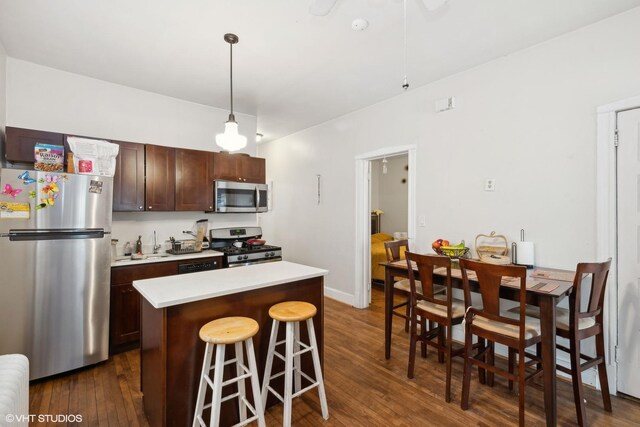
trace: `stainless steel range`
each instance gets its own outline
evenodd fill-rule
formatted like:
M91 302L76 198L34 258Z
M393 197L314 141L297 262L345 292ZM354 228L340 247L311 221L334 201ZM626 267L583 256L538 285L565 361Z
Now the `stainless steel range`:
M261 227L235 227L231 228L212 229L209 231L210 237L210 249L225 253L223 260L224 267L234 267L267 262L282 261L282 251L281 247L264 244L264 240L260 240L262 236L262 231Z

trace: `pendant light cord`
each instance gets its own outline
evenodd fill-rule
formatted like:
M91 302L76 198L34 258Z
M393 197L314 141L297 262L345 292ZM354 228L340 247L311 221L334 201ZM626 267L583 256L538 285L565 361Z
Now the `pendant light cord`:
M407 4L406 0L403 0L403 24L404 22L403 29L404 33L403 34L404 41L403 46L403 52L404 74L403 84L402 86L404 90L407 90L409 86L407 78Z
M233 47L233 43L230 43L230 96L230 109L231 117L233 117L233 52L232 54Z

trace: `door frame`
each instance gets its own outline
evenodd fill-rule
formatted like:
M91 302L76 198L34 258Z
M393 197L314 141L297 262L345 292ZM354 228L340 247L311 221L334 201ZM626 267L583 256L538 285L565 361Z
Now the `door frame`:
M640 107L640 96L635 96L623 100L597 107L596 184L596 257L601 260L612 256L612 268L609 274L604 317L607 331L605 345L607 352L607 367L610 392L617 395L617 370L616 351L618 339L618 262L617 219L617 149L616 140L617 114L623 111Z
M371 282L371 272L370 235L371 229L370 212L370 161L400 155L408 155L408 204L407 208L408 222L407 230L409 241L415 240L416 228L416 164L417 145L407 145L406 146L386 147L355 156L356 183L355 206L356 217L355 226L355 285L354 308L366 308L370 305Z

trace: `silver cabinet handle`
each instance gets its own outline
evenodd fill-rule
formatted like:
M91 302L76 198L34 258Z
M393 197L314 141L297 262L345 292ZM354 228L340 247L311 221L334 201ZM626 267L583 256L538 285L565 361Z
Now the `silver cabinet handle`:
M143 206L139 206L139 210L142 210L143 208Z
M260 192L257 186L255 187L256 199L256 212L259 210L260 206Z

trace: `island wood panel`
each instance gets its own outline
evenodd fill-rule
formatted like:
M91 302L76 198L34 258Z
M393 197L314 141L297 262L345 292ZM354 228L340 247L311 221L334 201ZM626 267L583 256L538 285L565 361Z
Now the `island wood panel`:
M205 345L198 337L199 328L213 319L231 316L244 316L254 318L260 326L258 334L253 338L260 381L263 375L272 321L268 313L270 307L279 302L297 300L314 304L319 309L313 320L322 364L324 343L323 324L324 303L323 294L323 277L319 277L268 287L155 310L145 299L142 304L142 322L141 383L145 412L151 426L176 426L191 425L203 360ZM230 401L223 408L221 425L232 425L237 422L234 402ZM302 357L303 369L313 377L312 356L308 353ZM283 370L283 362L275 357L272 373ZM302 341L308 342L306 326L300 327ZM282 394L282 378L271 383ZM267 408L278 401L273 397L269 397ZM227 347L229 358L233 354L232 347ZM284 338L284 329L282 325L279 339ZM250 386L247 382L247 395L251 395Z

